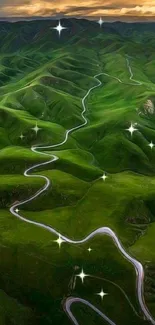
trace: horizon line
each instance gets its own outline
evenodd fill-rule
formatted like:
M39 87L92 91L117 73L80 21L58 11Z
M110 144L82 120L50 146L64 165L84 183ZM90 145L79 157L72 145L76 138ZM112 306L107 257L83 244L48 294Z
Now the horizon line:
M4 16L0 16L0 21L12 21L12 22L32 20L49 20L72 19L76 19L80 20L85 19L83 20L93 21L93 22L98 20L98 16L90 16L92 17L84 16L72 16L58 15L56 16ZM101 16L104 20L104 22L115 22L134 23L155 23L155 16L145 16L141 17L137 16L105 16L103 15Z

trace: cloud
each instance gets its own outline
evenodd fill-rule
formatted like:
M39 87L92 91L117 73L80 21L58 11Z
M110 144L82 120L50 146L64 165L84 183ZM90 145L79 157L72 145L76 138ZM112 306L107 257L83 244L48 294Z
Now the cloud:
M98 16L107 17L128 17L132 16L143 17L151 17L155 16L155 0L129 0L126 4L124 0L105 0L103 5L103 0L59 0L61 1L55 0L0 0L0 17L9 16L15 17L28 16L55 16L55 15L85 17L100 17Z

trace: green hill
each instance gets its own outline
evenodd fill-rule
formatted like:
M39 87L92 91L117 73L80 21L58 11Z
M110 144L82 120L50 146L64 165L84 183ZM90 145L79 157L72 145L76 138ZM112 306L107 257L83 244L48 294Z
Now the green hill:
M32 201L20 207L20 214L29 220L42 223L55 228L58 232L75 240L80 240L96 229L105 226L115 231L126 250L143 264L145 272L144 295L147 306L155 319L155 255L154 251L155 221L155 148L148 147L151 142L155 144L155 80L154 73L155 51L155 23L126 24L121 22L104 23L102 29L97 23L81 19L63 19L61 24L67 27L59 38L57 32L52 28L58 23L53 20L44 20L12 23L0 21L0 231L0 324L5 325L11 324L68 325L72 323L63 310L63 300L69 296L80 297L89 301L101 310L116 324L137 325L152 324L144 318L137 299L135 269L119 252L110 238L106 236L99 236L82 245L74 245L63 243L59 251L55 235L34 225L25 223L14 217L8 210L16 202L24 201L34 195L45 183L43 179L35 177L23 177L24 170L34 165L50 161L52 154L60 157L55 162L43 165L33 170L31 174L47 176L50 181L50 188ZM66 131L83 123L82 112L82 100L90 88L98 84L94 76L101 73L98 79L102 82L101 86L91 91L87 98L85 116L88 121L86 126L72 132L65 144L47 148L37 153L31 151L31 145L49 146L64 142ZM101 324L103 320L90 310L79 304L72 307L79 324ZM74 286L74 277L82 268L90 275L82 285L78 277ZM97 294L102 288L109 294L102 302ZM131 135L127 129L132 123L137 130ZM104 182L101 178L104 172L108 177ZM36 125L40 128L36 135L34 128ZM90 246L93 252L87 251Z

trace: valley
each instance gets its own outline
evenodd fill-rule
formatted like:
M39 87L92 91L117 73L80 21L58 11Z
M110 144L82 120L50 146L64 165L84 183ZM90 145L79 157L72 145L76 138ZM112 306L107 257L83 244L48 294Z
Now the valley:
M135 324L154 323L154 310L155 302L153 277L155 268L153 248L154 232L155 159L154 148L148 145L155 142L154 73L154 45L151 36L154 32L149 23L146 31L139 32L133 25L133 32L128 36L126 23L121 31L120 23L103 25L103 30L94 22L73 19L63 21L67 28L59 39L51 26L55 21L23 22L11 24L2 22L0 28L5 28L6 34L1 33L0 116L0 170L1 174L0 225L1 229L0 242L1 256L0 275L1 293L7 308L0 302L2 324L31 324L71 324L63 303L70 296L88 301L116 324ZM134 267L120 253L109 236L91 236L88 242L82 240L101 227L110 228L116 235L130 256L142 263L146 276L144 280L145 313L138 300ZM78 302L72 308L74 316L79 324L91 323L104 324L103 318ZM59 249L57 238L62 239L69 238L78 244L73 246L70 241L62 243ZM83 284L77 276L82 270L89 274ZM97 294L103 288L108 294L104 299L104 304ZM135 132L131 135L129 131L130 125L135 126ZM56 230L48 233L46 226ZM37 227L38 222L46 227ZM20 201L26 202L20 206ZM100 177L107 176L105 180Z

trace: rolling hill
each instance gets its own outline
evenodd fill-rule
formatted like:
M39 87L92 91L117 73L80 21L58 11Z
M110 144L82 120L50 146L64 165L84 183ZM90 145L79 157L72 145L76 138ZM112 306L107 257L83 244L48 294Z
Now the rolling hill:
M64 310L64 301L68 296L80 297L89 301L101 310L116 324L128 324L142 325L153 323L145 318L138 302L136 286L136 276L134 267L121 255L109 236L96 236L87 243L75 245L63 242L60 250L56 241L57 236L32 224L23 222L11 214L9 210L12 205L31 197L45 185L45 180L38 177L24 177L24 171L34 165L42 164L31 173L39 176L43 175L50 180L50 188L30 202L20 207L20 212L26 219L41 223L54 228L60 233L78 241L100 227L110 227L117 235L127 252L142 263L145 272L144 287L144 296L147 308L155 319L155 255L154 251L155 221L155 148L148 145L155 142L155 78L154 74L155 60L155 23L104 23L102 28L95 22L79 19L62 19L61 24L66 27L60 38L53 28L58 22L52 20L24 21L14 23L0 22L0 229L0 325L30 324L45 325L56 324L70 325L71 321ZM103 320L93 311L79 303L71 307L79 324L104 324ZM57 145L64 141L66 131L83 123L82 108L82 100L89 90L97 85L96 74L101 84L90 92L86 99L86 111L84 115L88 122L84 127L72 131L64 145ZM82 268L88 275L83 285L77 275ZM97 294L103 288L108 294L104 299L104 305ZM37 145L50 147L34 152L30 148ZM59 158L52 163L46 164L53 154ZM128 130L132 124L136 130L132 135ZM108 178L104 181L101 177L104 173ZM35 132L36 125L39 130Z

